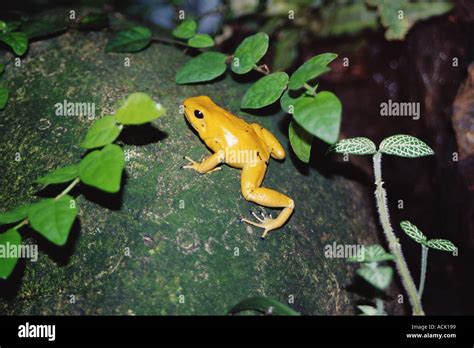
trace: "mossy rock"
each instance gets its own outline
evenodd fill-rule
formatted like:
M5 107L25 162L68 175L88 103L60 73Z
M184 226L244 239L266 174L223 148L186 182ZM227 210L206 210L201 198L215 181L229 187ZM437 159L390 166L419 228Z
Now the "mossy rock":
M287 194L295 200L297 209L287 224L264 241L260 240L261 230L242 224L239 219L258 207L242 199L240 191L240 171L229 167L204 176L181 168L186 162L183 155L198 159L208 154L208 150L188 126L178 107L186 97L207 94L219 104L253 122L259 122L273 132L289 152L287 135L281 126L283 115L252 116L239 111L239 104L247 86L228 77L209 84L179 86L174 83L175 72L189 57L181 51L170 46L155 44L136 54L108 54L104 49L109 34L94 32L69 32L58 37L32 44L20 67L9 64L2 79L12 92L6 109L0 113L1 150L0 210L4 211L31 200L41 187L33 185L36 178L55 168L78 162L84 152L78 145L93 121L85 117L56 117L54 104L65 101L95 103L97 116L113 112L118 101L135 91L147 92L169 112L151 126L131 127L118 139L128 156L123 188L119 194L108 194L82 186L71 192L79 198L80 215L65 247L54 247L30 230L21 230L26 243L38 243L40 252L38 262L21 260L10 280L0 283L0 312L6 314L224 314L243 298L259 295L268 296L286 303L292 298L291 307L304 314L354 314L353 295L344 289L353 281L354 268L341 259L329 259L324 256L324 246L331 243L363 244L376 242L370 197L366 197L359 186L343 178L327 178L313 168L305 175L298 170L289 155L284 162L271 161L264 184ZM40 192L53 195L61 190L52 188ZM123 66L125 57L130 57L130 67Z

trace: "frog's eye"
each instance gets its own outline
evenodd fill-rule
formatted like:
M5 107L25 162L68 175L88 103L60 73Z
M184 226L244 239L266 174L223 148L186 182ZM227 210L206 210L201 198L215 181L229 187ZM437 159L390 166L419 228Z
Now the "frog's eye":
M203 113L199 110L195 110L194 112L194 116L197 118L202 119L204 117Z

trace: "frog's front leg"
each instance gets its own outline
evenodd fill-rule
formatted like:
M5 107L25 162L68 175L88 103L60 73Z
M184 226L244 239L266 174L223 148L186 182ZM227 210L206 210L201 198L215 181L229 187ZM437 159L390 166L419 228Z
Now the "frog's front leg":
M197 162L186 156L184 158L191 163L182 167L188 169L193 169L201 174L208 173L221 169L221 167L216 167L224 161L224 151L218 151L209 157L205 159L201 162Z
M265 217L261 219L257 217L258 222L256 222L242 218L242 221L264 229L262 236L264 239L269 232L282 226L290 217L294 209L294 201L287 196L274 190L268 188L260 187L266 171L267 165L264 161L253 164L248 164L242 169L241 186L242 193L245 199L266 207L278 208L280 207L284 208L276 219Z

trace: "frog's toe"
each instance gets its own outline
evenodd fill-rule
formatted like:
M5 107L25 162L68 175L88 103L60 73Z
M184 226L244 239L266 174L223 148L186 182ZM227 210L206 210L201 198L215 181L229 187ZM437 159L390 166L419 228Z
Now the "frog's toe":
M265 217L265 215L263 219L259 217L256 213L252 212L252 215L259 221L257 222L243 218L241 218L241 221L254 226L265 229L261 237L263 239L265 239L266 235L272 230L278 228L275 226L275 220L271 218Z

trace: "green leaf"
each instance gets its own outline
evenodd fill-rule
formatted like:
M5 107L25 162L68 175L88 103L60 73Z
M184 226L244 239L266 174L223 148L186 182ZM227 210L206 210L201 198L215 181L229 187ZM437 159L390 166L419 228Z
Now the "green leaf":
M0 110L3 110L6 106L8 99L9 95L9 91L7 88L1 87L0 88Z
M383 153L388 154L412 158L426 156L434 154L433 150L427 145L423 142L415 137L408 135L395 135L387 138L382 141L379 147L379 151Z
M390 285L393 275L393 269L388 266L380 266L369 265L361 267L357 270L357 274L360 276L377 289L382 290L386 289Z
M277 72L263 77L257 81L249 88L244 96L241 104L241 108L248 108L252 109L261 108L275 102L282 94L285 90L288 82L288 75L283 72Z
M22 205L10 211L2 213L0 213L0 225L13 223L25 219L27 216L30 205Z
M195 36L191 37L188 41L188 45L195 48L206 48L214 46L214 41L212 37L210 35L206 34L196 34Z
M5 33L0 33L0 40L8 45L12 48L16 55L21 56L25 53L28 47L28 39L25 33L21 32L9 32Z
M84 30L99 30L103 28L108 26L108 17L106 13L90 13L81 18L79 22L79 29Z
M5 21L1 20L0 21L0 31L4 32L8 30L8 26Z
M5 67L5 65L0 63L0 73L1 75L4 71Z
M304 97L298 100L295 105L294 118L306 131L315 136L330 144L332 144L336 142L339 136L342 107L341 103L337 97L332 92L322 91L317 94L316 97Z
M192 37L196 34L197 27L197 23L193 20L185 20L180 24L172 31L172 35L180 39L188 39Z
M68 238L72 226L76 218L78 212L78 208L74 198L68 195L65 195L59 199L49 198L45 199L31 206L28 212L28 219L33 229L34 229L51 242L56 245L61 246L65 244Z
M357 307L363 314L361 315L373 316L377 315L377 310L375 307L367 305L358 305Z
M338 153L349 154L363 155L368 154L372 154L376 153L376 146L370 139L363 137L355 137L357 138L343 139L336 143L332 148L332 150Z
M297 101L304 97L300 93L299 96L292 97L290 93L294 92L295 91L288 90L283 93L283 94L280 100L280 105L283 110L287 113L292 114L294 114L294 107Z
M244 74L250 71L260 60L264 56L268 49L269 43L269 38L267 34L262 32L248 37L243 40L237 48L234 54L233 62L231 67L233 72L240 74Z
M244 300L240 302L232 308L229 312L230 316L244 311L256 311L262 313L262 314L273 315L298 316L300 314L286 305L276 300L260 296L256 296Z
M21 30L30 40L47 36L59 33L65 31L67 28L64 23L60 23L48 21L30 21L32 22L27 22L22 25Z
M86 149L90 149L103 146L113 142L119 135L122 129L115 123L115 116L109 115L95 121L90 128L87 133L83 141L80 145L81 147Z
M444 251L448 251L452 252L456 250L457 250L457 248L451 241L444 239L432 239L427 241L424 245L430 248Z
M148 94L139 92L130 94L124 103L115 113L115 120L120 123L126 125L138 125L153 121L165 114L166 110L161 104L155 103L151 97ZM101 126L107 126L104 122ZM106 121L110 125L110 120Z
M419 20L428 18L434 16L443 14L449 11L453 8L453 4L448 0L425 1L411 2L407 0L366 0L367 4L373 6L377 6L377 11L380 16L382 24L386 29L385 36L387 40L400 40L404 38L412 26Z
M283 29L278 31L278 39L275 44L274 56L271 67L275 71L283 71L291 67L291 66L297 57L298 53L297 49L299 42L300 31L297 29Z
M347 262L368 263L377 262L390 261L394 260L394 256L391 254L386 252L382 246L378 245L371 245L365 246L361 249L361 254L347 258Z
M45 185L63 183L68 182L73 180L79 176L78 170L80 166L76 165L73 165L60 168L44 176L37 179L36 182Z
M292 75L289 82L289 89L298 89L302 88L305 83L321 75L326 72L330 71L330 68L326 66L337 57L337 54L331 53L325 53L316 56L308 60L295 71Z
M136 26L129 29L122 31L118 32L115 37L110 40L107 44L106 49L107 52L136 52L141 50L149 44L151 40L151 33L149 29L145 27L141 26Z
M205 52L195 57L190 60L180 68L176 75L175 80L177 84L182 84L199 82L210 81L226 72L226 62L227 56L218 52Z
M79 167L79 175L82 182L89 185L110 193L118 192L120 189L122 174L125 164L123 151L120 146L113 144L108 144L101 150L97 150L90 153L81 160Z
M415 225L408 221L401 221L400 225L402 229L407 235L418 243L423 244L425 244L426 240L426 237Z
M20 21L10 21L6 23L8 32L9 31L14 31L18 29L19 29L22 24L22 22Z
M301 161L305 163L309 163L311 150L311 146L313 138L313 136L308 133L302 128L292 119L289 126L289 138L291 146L296 155Z
M18 256L14 257L6 257L9 252L8 250L13 247L17 250L21 244L22 240L20 235L16 229L10 229L5 232L0 234L0 250L2 251L0 254L0 278L6 279L10 276L14 269L16 265L18 260Z

